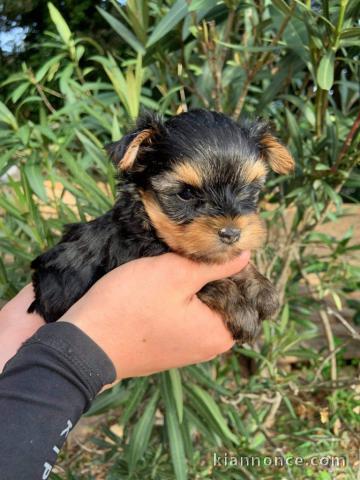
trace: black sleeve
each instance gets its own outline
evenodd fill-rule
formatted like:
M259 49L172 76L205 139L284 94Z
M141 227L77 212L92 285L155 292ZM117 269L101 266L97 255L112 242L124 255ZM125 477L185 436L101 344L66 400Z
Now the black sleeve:
M115 380L115 369L109 358L97 344L79 329L70 323L58 322L43 326L28 340L23 344L15 356L6 365L0 378L0 480L36 480L47 479L59 452L70 431L104 385L111 383Z

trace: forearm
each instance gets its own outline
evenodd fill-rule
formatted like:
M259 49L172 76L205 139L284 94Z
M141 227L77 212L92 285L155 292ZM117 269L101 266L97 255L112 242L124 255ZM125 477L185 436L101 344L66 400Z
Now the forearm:
M0 472L1 480L46 478L68 433L103 385L111 383L116 379L139 376L204 361L232 347L233 340L221 317L200 301L196 294L207 283L236 273L248 263L249 252L224 265L208 265L191 261L172 254L136 260L113 270L102 278L56 323L45 325L32 337L6 365L0 380ZM1 312L0 323L11 315L13 319L13 327L3 338L3 344L15 333L17 322L22 322L31 316L25 313L33 298L32 287L25 287Z
M44 320L38 315L25 313L33 298L33 290L31 285L27 285L18 293L16 297L3 307L0 311L0 374L6 362L15 355L21 344L34 334L40 327L44 325Z
M110 360L105 354L91 339L75 326L64 322L44 326L23 345L18 352L6 365L0 379L0 470L2 480L38 478L46 479L68 434L103 386L115 380L115 370Z

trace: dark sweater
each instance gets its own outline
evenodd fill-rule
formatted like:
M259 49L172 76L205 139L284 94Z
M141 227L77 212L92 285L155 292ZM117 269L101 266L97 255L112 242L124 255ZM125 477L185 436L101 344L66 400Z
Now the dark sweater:
M60 322L43 326L29 339L21 347L13 358L8 361L0 377L0 480L36 480L47 479L59 453L69 433L81 416L90 406L95 397L104 385L111 383L115 380L116 374L113 364L100 347L82 331L70 323Z

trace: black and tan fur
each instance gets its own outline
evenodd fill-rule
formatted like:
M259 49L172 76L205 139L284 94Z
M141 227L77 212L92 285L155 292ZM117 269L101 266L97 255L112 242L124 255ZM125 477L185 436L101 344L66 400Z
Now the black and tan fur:
M259 248L266 238L264 225L258 214L258 197L269 169L282 174L290 172L295 164L289 152L270 132L266 123L258 122L238 124L223 114L204 110L194 110L165 120L156 115L147 113L140 117L134 130L108 147L109 154L119 170L118 196L113 209L91 222L68 225L60 243L35 259L32 264L34 270L33 281L36 298L28 310L40 313L47 322L55 321L102 276L113 268L137 258L158 255L171 250L196 261L211 263L222 263L238 255L242 250ZM236 340L243 342L253 340L258 332L262 319L272 317L278 308L277 294L270 282L258 272L253 265L248 265L243 271L233 277L208 284L198 294L202 301L221 314Z

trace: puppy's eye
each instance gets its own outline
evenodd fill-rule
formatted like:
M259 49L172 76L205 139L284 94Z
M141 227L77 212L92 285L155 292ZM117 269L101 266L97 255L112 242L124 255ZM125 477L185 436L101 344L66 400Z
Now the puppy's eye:
M177 195L180 199L184 201L188 201L194 198L194 192L192 188L188 186L187 186L183 188Z

